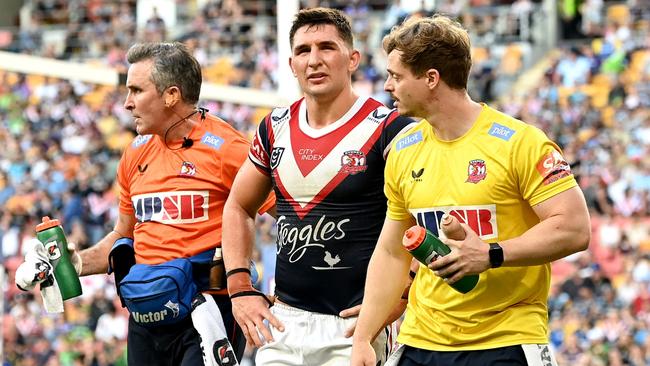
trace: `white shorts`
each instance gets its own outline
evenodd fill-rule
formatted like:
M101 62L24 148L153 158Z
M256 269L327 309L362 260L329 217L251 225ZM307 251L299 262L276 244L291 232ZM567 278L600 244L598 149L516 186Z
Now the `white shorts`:
M276 366L328 366L349 365L352 346L352 338L344 338L345 331L356 321L357 317L343 318L336 316L310 312L276 302L270 311L283 323L286 331L280 332L271 326L271 331L275 342L269 342L258 349L255 361L257 366L267 365ZM377 358L382 366L392 350L395 331L393 326L389 326L381 332L373 343Z

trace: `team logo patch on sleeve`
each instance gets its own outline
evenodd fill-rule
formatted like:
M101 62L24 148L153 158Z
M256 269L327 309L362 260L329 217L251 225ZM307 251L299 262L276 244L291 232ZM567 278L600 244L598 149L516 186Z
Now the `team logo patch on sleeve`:
M201 142L212 147L219 150L224 141L224 139L209 132L206 132L201 139Z
M561 154L558 151L554 150L545 154L538 162L536 166L537 171L539 172L543 179L543 185L547 185L572 174L569 165Z
M136 148L146 143L151 139L152 135L148 134L150 135L137 135L133 141L132 143L132 147Z
M473 183L475 184L485 179L487 175L487 171L485 161L480 159L474 159L469 162L468 169L468 177L466 182Z
M490 129L488 134L506 141L509 141L512 136L515 132L516 131L507 127L497 123L493 123Z
M416 144L422 141L423 140L422 131L418 131L416 132L408 135L404 137L397 141L396 146L396 150L399 151L405 148Z
M366 158L365 154L363 152L356 150L352 150L344 152L341 158L341 167L340 171L346 173L353 175L358 173L363 172L367 169Z

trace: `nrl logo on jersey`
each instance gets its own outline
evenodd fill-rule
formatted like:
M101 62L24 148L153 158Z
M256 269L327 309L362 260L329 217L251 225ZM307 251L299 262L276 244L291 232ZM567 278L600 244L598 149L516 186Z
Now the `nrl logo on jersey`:
M351 150L343 153L343 155L341 158L341 167L340 171L346 173L353 175L367 170L366 157L364 153L360 151L356 150Z
M274 147L272 151L270 161L270 166L271 170L272 170L276 169L280 162L285 148L281 147Z

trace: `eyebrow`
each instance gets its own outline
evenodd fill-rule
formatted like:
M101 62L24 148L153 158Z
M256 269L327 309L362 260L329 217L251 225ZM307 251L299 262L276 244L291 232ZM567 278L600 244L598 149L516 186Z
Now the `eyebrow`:
M318 47L333 46L337 46L337 43L333 41L323 41L316 43L317 48ZM299 44L294 47L294 52L301 51L306 50L304 49L309 49L312 47L308 44Z

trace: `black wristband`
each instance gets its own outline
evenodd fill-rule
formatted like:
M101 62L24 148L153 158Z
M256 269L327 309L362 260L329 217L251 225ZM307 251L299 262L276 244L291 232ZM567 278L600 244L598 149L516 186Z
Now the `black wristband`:
M247 296L260 296L264 298L268 304L270 306L274 305L273 304L268 298L266 295L261 292L254 290L246 290L244 291L239 292L230 295L230 299Z
M244 272L249 274L250 276L251 274L251 272L249 268L236 268L226 272L226 277L229 277L234 274Z

